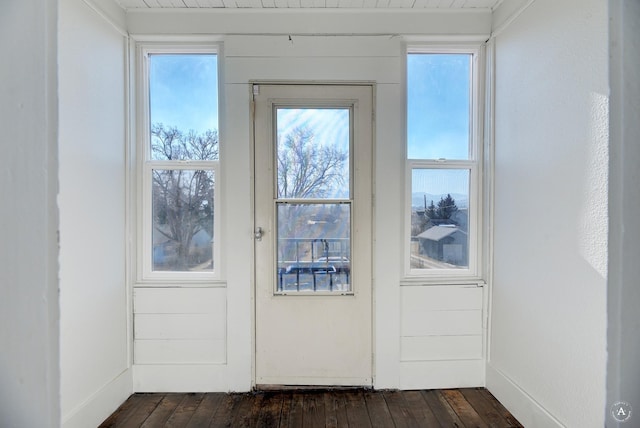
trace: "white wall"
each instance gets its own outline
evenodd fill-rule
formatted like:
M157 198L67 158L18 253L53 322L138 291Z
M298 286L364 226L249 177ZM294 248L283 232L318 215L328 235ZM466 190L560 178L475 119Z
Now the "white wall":
M608 137L607 11L605 2L593 0L536 0L496 37L495 126L495 182L494 279L491 306L491 330L490 359L487 370L487 386L525 426L600 427L604 421L606 350Z
M3 2L0 17L0 52L2 59L0 70L0 115L3 131L0 140L2 151L0 158L0 218L0 288L3 294L0 303L0 426L10 428L59 426L60 416L58 338L59 333L57 240L58 212L56 205L57 183L57 90L56 73L57 0L29 1L9 0Z
M608 394L605 408L607 427L622 426L637 423L640 406L640 336L637 331L640 326L640 288L637 281L640 276L640 265L638 261L640 237L640 224L637 220L637 214L640 210L638 166L640 162L640 123L637 118L640 107L640 85L637 77L640 66L640 1L611 0L609 4L611 20L610 27L610 51L611 55L610 70L611 93L610 132L610 172L609 199L610 221L608 307L609 311L608 350ZM624 424L616 424L609 412L612 405L619 401L627 401L634 410L631 420Z
M62 420L65 427L97 426L133 391L129 368L128 329L128 303L125 271L126 249L125 206L125 72L125 37L94 8L82 0L61 0L60 6L59 51L59 101L60 111L59 172L60 244L61 372Z

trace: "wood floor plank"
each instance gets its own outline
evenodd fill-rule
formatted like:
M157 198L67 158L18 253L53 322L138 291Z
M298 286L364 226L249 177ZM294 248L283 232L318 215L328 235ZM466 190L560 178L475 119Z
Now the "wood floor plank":
M484 387L452 390L392 391L379 391L359 389L312 391L307 390L258 392L252 393L184 393L134 394L101 424L99 428L153 428L157 427L180 428L230 427L265 428L358 428L445 427L472 428L477 427L508 428L523 428L512 416Z
M407 404L409 410L413 415L418 425L416 426L427 427L432 427L434 428L441 427L441 425L428 405L420 391L403 391L401 393Z
M303 428L325 428L325 413L323 392L316 392L303 393L303 409L304 413L303 422Z
M241 399L242 394L232 393L226 395L219 405L217 410L212 419L209 425L210 428L222 428L231 427L233 422L236 405Z
M368 413L364 396L362 391L346 391L345 394L348 425L351 428L358 428L362 427L371 428L371 423Z
M139 428L149 416L150 416L164 396L164 394L141 394L141 402L135 409L128 418L124 419L123 422L117 424L117 428Z
M440 424L444 427L464 428L464 425L455 412L444 398L440 395L438 390L428 390L422 391L422 395Z
M220 404L226 395L223 393L206 393L198 406L195 410L191 418L185 428L197 428L208 427L213 417L219 408Z
M240 399L237 403L234 412L234 416L232 426L237 427L247 428L252 426L252 420L255 427L255 422L251 413L255 401L259 400L261 401L260 397L264 397L260 395L255 395L251 393L245 393L241 395Z
M188 424L198 406L204 397L204 393L186 393L181 403L177 406L175 410L164 426L167 428L183 428Z
M441 391L443 397L447 400L451 407L456 413L466 427L483 428L488 428L487 424L479 415L462 394L459 390L445 390Z
M256 424L256 428L268 428L279 427L284 399L284 394L277 392L266 392L263 403L259 413Z
M496 409L507 421L509 423L509 427L514 427L516 428L523 427L499 401L486 389L482 388L480 392Z
M349 428L346 408L346 402L344 394L334 391L328 391L324 394L325 406L325 424L327 428Z
M459 390L461 393L476 411L491 428L511 428L512 426L506 418L498 412L496 408L480 391L481 388L467 388Z
M393 427L394 425L393 419L383 395L383 394L368 390L364 392L364 396L372 427L375 428L384 428Z
M409 411L406 403L400 392L401 391L384 391L383 396L393 420L394 426L397 428L404 428L417 426L417 422L413 416Z
M184 394L172 393L167 393L161 400L155 409L151 414L144 422L141 426L141 428L154 428L160 426L164 426L165 422L169 419L177 407L182 401L184 398Z
M133 394L113 413L106 419L100 424L98 428L112 428L116 426L118 422L122 422L123 421L130 416L130 415L141 402L142 398L141 394Z
M280 425L281 427L298 428L302 426L303 422L304 408L303 398L302 394L298 393L293 393L290 399L288 407L288 413L286 419L282 421ZM284 411L283 414L284 417Z

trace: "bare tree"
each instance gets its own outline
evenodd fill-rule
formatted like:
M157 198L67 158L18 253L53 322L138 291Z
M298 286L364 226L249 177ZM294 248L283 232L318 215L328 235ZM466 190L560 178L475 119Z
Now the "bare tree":
M191 270L196 266L212 260L212 251L214 204L214 171L201 169L180 169L171 164L164 168L158 167L153 170L152 185L154 251L154 264L158 258L156 268L181 271ZM176 128L166 128L161 124L154 124L151 129L152 145L152 159L161 161L184 160L218 160L218 132L211 130L199 135L192 131L186 134ZM203 238L198 242L194 242L194 237L204 231Z
M289 133L279 137L277 155L277 188L279 198L323 198L333 195L345 193L342 188L348 183L348 176L345 170L345 164L348 159L348 152L334 146L317 144L313 131L306 126L294 128ZM304 205L287 205L279 215L279 237L286 238L303 238L307 240L315 237L314 232L315 228L310 228L308 223L314 221L315 216L321 215L326 216L324 207L320 206ZM284 239L279 244L279 260L290 260L300 258L299 249L293 240ZM305 253L304 258L311 255Z
M348 153L332 146L316 144L313 132L307 127L297 127L287 134L281 137L278 143L278 153L277 157L278 169L278 198L324 198L333 190L334 191L344 184L344 165L348 158Z

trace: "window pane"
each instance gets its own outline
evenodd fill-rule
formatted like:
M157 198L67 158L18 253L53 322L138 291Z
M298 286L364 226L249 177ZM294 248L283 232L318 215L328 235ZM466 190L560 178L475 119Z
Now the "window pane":
M149 56L149 102L151 149L151 159L156 160L218 160L218 101L217 56L213 54L154 54Z
M278 270L277 287L279 292L324 291L347 292L351 291L350 274L351 270L350 219L350 204L299 204L277 203L278 225L278 242L277 246L278 262Z
M350 110L346 108L335 109L331 108L322 109L302 108L278 108L277 113L277 178L278 198L349 198L350 192L349 170L350 128Z
M215 179L213 170L206 170L157 169L152 171L153 178L152 191L153 220L152 240L153 248L152 255L154 271L204 271L209 272L213 270L214 214L214 199Z
M411 269L446 269L467 268L469 260L469 187L470 171L465 169L412 169L411 216L411 240L410 244L411 264Z
M408 159L469 159L470 130L471 54L409 54L407 61L407 81Z

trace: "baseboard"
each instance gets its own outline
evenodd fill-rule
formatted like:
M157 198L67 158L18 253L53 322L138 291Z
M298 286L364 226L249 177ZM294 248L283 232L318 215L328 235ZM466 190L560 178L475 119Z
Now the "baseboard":
M487 364L486 371L486 387L511 413L516 419L526 427L545 428L562 428L566 427L515 383L503 373L489 364Z
M84 428L97 426L116 410L133 392L132 374L130 369L127 369L102 388L92 395L85 401L70 411L67 415L63 415L62 428Z
M165 364L149 365L139 364L133 366L133 386L135 392L226 392L231 389L228 380L228 366L224 364L192 364L188 365L172 364Z

